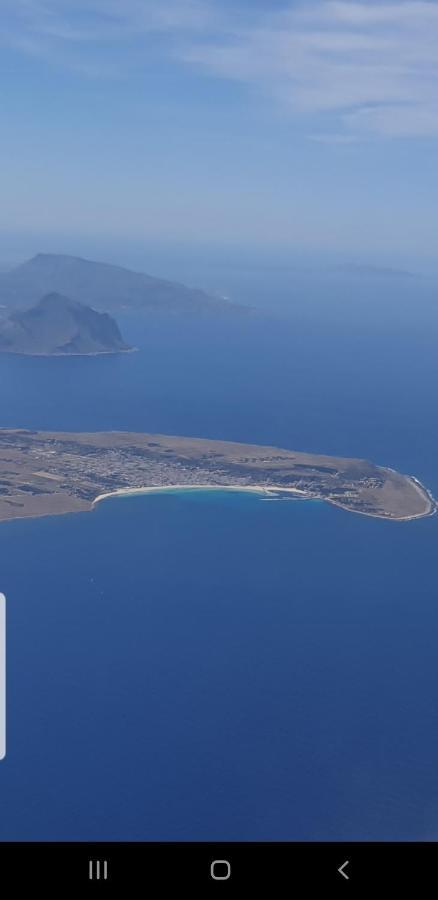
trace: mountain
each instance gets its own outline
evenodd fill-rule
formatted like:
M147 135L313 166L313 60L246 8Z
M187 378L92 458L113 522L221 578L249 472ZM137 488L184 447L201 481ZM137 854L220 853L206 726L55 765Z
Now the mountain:
M27 310L15 312L0 323L0 351L32 355L45 355L92 354L127 351L131 348L124 342L117 324L109 314L99 312L85 305L60 294L52 293L46 295L33 307Z
M8 272L0 272L0 306L13 307L25 307L36 302L42 295L52 292L60 293L100 310L111 311L127 310L187 314L199 316L205 314L232 314L248 312L248 308L210 295L202 290L188 287L181 284L156 278L111 264L95 262L72 256L52 254L40 254Z

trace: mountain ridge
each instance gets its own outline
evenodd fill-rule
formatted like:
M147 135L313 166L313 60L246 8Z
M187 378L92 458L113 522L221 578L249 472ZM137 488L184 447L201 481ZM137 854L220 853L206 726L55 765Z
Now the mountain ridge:
M222 298L216 297L200 289L135 271L107 262L102 263L72 255L40 253L7 272L0 272L0 304L8 309L24 308L38 301L41 296L53 292L62 294L89 305L100 311L130 311L193 315L244 314L250 312L250 308L238 305Z

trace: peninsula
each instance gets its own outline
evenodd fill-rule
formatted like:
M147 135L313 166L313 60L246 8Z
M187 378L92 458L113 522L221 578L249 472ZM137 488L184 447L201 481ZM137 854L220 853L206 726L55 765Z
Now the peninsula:
M203 290L131 270L112 264L98 262L69 255L39 253L38 255L9 271L0 272L0 304L10 310L22 310L34 304L45 294L57 293L93 307L93 309L114 314L125 311L155 315L191 317L244 317L251 312L250 308L238 304L221 297L210 294Z
M91 510L96 502L110 495L176 487L229 488L267 492L271 497L293 497L301 499L321 499L349 511L391 520L408 520L431 515L435 510L435 502L427 490L414 478L360 459L324 456L265 446L186 437L124 432L100 432L82 433L33 431L21 429L0 429L0 521Z

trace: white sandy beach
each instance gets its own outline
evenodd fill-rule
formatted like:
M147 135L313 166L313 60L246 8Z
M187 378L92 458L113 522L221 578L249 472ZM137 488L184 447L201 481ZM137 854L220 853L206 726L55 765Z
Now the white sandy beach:
M424 486L413 476L408 476L416 489L426 501L426 510L413 515L393 518L351 508L346 504L331 499L327 497L321 498L311 495L307 492L297 488L285 487L280 485L267 487L263 485L229 485L207 484L182 484L149 486L134 488L123 488L98 495L92 503L93 507L102 500L120 496L129 496L163 492L171 492L180 491L189 492L194 490L205 491L224 491L247 492L263 495L263 499L275 500L279 493L291 495L301 499L316 500L321 499L330 504L347 511L375 518L383 518L392 521L408 521L435 514L436 510L436 504L433 498Z
M281 491L283 493L288 493L306 497L308 496L306 492L296 488L277 486L268 487L264 486L201 484L178 484L174 485L164 485L133 488L124 488L98 495L93 502L93 506L99 502L106 499L119 496L128 496L161 492L188 491L196 490L219 491L227 491L248 492L267 495L274 495Z

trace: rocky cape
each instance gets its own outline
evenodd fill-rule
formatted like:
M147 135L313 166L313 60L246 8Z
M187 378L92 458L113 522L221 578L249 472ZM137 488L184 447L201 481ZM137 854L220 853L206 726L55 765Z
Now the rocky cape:
M116 321L108 313L102 313L66 296L53 292L42 297L36 305L29 309L12 313L0 323L0 351L28 355L84 355L125 352L131 349L123 339Z

